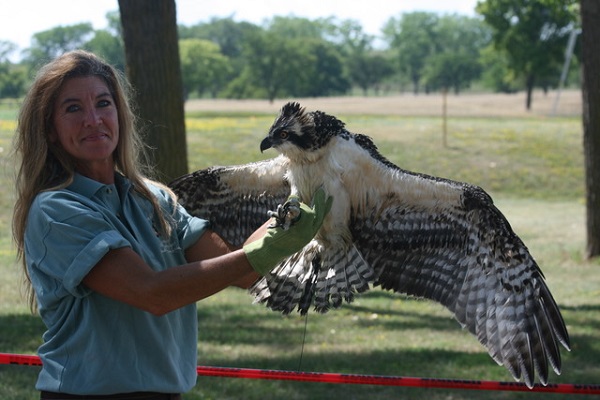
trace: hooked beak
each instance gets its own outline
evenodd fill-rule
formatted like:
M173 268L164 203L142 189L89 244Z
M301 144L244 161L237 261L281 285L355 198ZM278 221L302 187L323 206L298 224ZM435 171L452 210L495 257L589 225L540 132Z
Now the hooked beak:
M268 149L272 147L273 144L269 136L267 136L267 137L263 139L260 145L260 149L261 153Z

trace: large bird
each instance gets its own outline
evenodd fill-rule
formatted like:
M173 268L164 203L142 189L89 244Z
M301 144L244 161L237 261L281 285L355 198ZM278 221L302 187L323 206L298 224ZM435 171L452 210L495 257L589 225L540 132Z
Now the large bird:
M273 148L281 154L275 158L239 166L218 166L194 172L178 179L170 185L183 205L191 214L210 220L214 229L230 242L239 245L266 219L267 211L277 208L292 193L309 203L315 190L321 187L335 199L332 209L314 240L298 253L285 260L269 274L255 283L250 290L257 301L286 314L296 310L305 314L312 306L318 313L351 301L356 294L375 287L438 301L452 312L460 324L476 336L497 363L506 367L517 381L521 379L531 388L537 371L541 384L547 384L549 364L559 375L561 367L560 344L569 349L569 338L562 316L544 280L543 274L524 244L485 191L476 186L403 170L382 156L370 137L349 132L342 121L321 111L308 112L296 102L284 105L260 147L261 151Z

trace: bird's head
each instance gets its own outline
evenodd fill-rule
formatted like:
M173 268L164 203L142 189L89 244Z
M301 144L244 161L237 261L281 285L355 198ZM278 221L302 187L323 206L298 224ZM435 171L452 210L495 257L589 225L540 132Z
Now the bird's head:
M334 117L319 111L312 112L308 112L296 102L291 102L284 105L281 110L270 129L266 138L264 138L260 145L261 152L272 147L284 155L290 156L296 153L300 152L304 154L317 151L327 144L332 137L345 131L343 122Z

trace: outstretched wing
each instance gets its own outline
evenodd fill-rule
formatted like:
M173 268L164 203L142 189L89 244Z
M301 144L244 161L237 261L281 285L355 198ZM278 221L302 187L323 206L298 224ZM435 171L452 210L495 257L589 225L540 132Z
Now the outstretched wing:
M542 272L519 237L514 233L506 219L494 205L490 197L479 188L423 176L403 176L404 182L415 180L421 191L419 197L407 196L398 191L386 203L375 203L364 213L353 215L352 231L356 247L375 271L376 279L375 284L385 289L435 300L448 308L462 325L478 338L495 361L507 368L517 380L522 378L529 386L533 385L535 369L542 383L548 383L548 362L558 374L561 364L559 343L569 349L569 338L562 316L544 280ZM446 197L442 200L438 198L440 192Z
M240 245L259 227L268 219L267 211L276 209L278 204L283 204L290 193L290 187L284 176L286 162L283 156L268 160L236 166L216 166L194 172L183 176L170 183L169 186L178 197L180 202L190 214L203 218L211 222L211 228L229 242L235 245Z

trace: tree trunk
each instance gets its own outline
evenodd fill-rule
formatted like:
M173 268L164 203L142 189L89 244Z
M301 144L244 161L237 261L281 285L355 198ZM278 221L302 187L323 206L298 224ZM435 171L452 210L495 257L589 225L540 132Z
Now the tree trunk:
M127 76L135 91L135 102L145 138L150 148L149 153L151 164L156 167L156 179L167 182L187 172L187 155L185 131L183 93L179 55L175 4L174 0L119 0L119 6L123 28L123 37L125 48Z
M527 92L526 103L526 110L529 111L531 110L532 98L533 91L534 87L535 79L533 74L529 74L526 80L526 88Z
M419 85L420 78L417 74L413 74L411 79L413 84L413 94L418 96L420 88Z
M594 257L600 255L600 77L598 73L600 69L600 53L597 47L600 42L600 2L596 0L581 0L580 7L582 26L582 36L583 102L583 132L585 173L587 222L587 238L586 257Z

